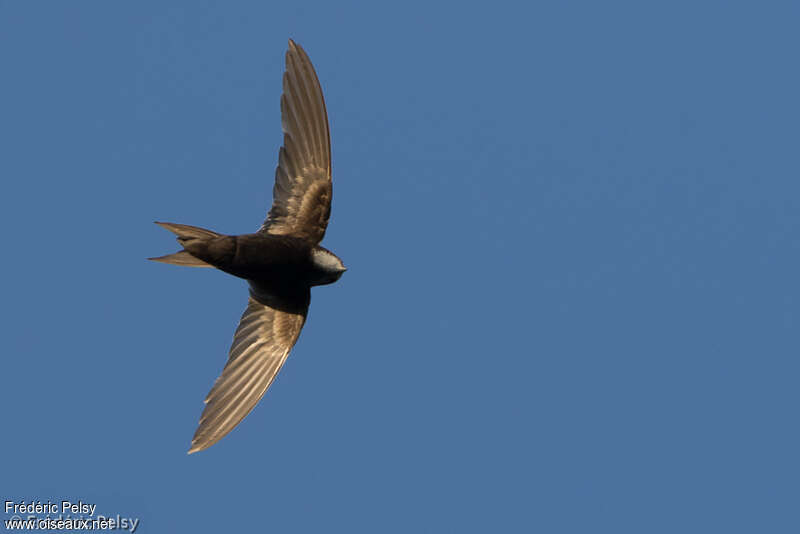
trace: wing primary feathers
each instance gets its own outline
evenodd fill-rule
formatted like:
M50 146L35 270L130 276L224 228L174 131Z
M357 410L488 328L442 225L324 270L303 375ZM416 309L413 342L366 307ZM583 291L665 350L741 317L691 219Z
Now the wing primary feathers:
M298 111L298 115L302 117L303 137L307 140L309 147L307 164L321 167L326 164L322 161L323 151L319 138L320 132L315 105L314 99L306 85L305 68L294 54L287 52L287 65L291 66L286 70L286 76L291 78L289 93Z
M300 84L303 88L307 99L307 103L312 114L317 119L312 122L314 137L316 144L316 154L323 157L315 162L320 165L330 165L329 128L324 100L319 82L309 58L301 47L292 42L289 46L294 45L296 56L295 61L299 64L295 69L303 74Z

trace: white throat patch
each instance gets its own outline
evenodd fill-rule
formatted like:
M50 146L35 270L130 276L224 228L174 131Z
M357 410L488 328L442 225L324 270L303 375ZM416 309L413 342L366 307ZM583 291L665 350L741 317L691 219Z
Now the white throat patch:
M345 268L340 259L333 254L326 250L321 248L315 248L312 253L312 262L321 270L333 273L343 271Z

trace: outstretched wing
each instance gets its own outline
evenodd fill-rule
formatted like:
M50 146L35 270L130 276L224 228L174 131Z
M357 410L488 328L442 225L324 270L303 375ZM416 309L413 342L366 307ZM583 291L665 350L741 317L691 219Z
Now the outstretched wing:
M301 47L290 40L286 58L286 71L283 78L283 93L281 99L282 128L284 133L284 143L280 150L273 192L273 204L260 231L272 234L289 234L304 238L317 245L322 240L328 223L332 196L330 136L325 104L320 84L308 56Z
M305 320L309 299L308 292L293 299L270 297L269 305L263 304L251 296L235 333L226 365L205 400L206 405L193 439L189 454L208 448L227 434L248 414L263 396L279 371L297 340Z

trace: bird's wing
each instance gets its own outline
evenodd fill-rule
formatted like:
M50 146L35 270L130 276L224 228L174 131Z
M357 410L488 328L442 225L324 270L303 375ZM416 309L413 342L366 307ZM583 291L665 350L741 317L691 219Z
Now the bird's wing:
M279 152L279 162L276 172L273 193L273 204L260 231L272 234L289 234L304 238L317 245L322 240L328 223L332 198L330 137L326 109L321 87L313 67L306 53L301 47L290 40L286 58L286 71L283 78L283 93L281 97L282 128L284 133L284 143Z
M309 294L307 289L304 294L293 298L270 297L269 305L263 304L251 296L235 333L226 365L205 400L206 405L192 441L189 454L208 448L227 434L248 414L263 396L281 368L298 337L304 323L309 301Z

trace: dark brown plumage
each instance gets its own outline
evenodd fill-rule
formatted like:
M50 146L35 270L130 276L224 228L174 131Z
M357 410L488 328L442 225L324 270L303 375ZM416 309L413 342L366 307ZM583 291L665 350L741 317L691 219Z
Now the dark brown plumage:
M235 333L228 361L207 397L205 407L189 453L205 449L226 435L252 410L271 384L298 338L307 314L311 286L334 283L346 269L339 258L319 244L325 233L329 218L332 192L329 130L325 105L320 85L310 60L301 47L290 40L286 58L281 109L284 144L280 149L273 193L273 203L266 220L256 233L230 236L197 227L173 223L156 223L176 234L183 250L151 260L178 265L215 268L248 281L250 286L250 299Z

